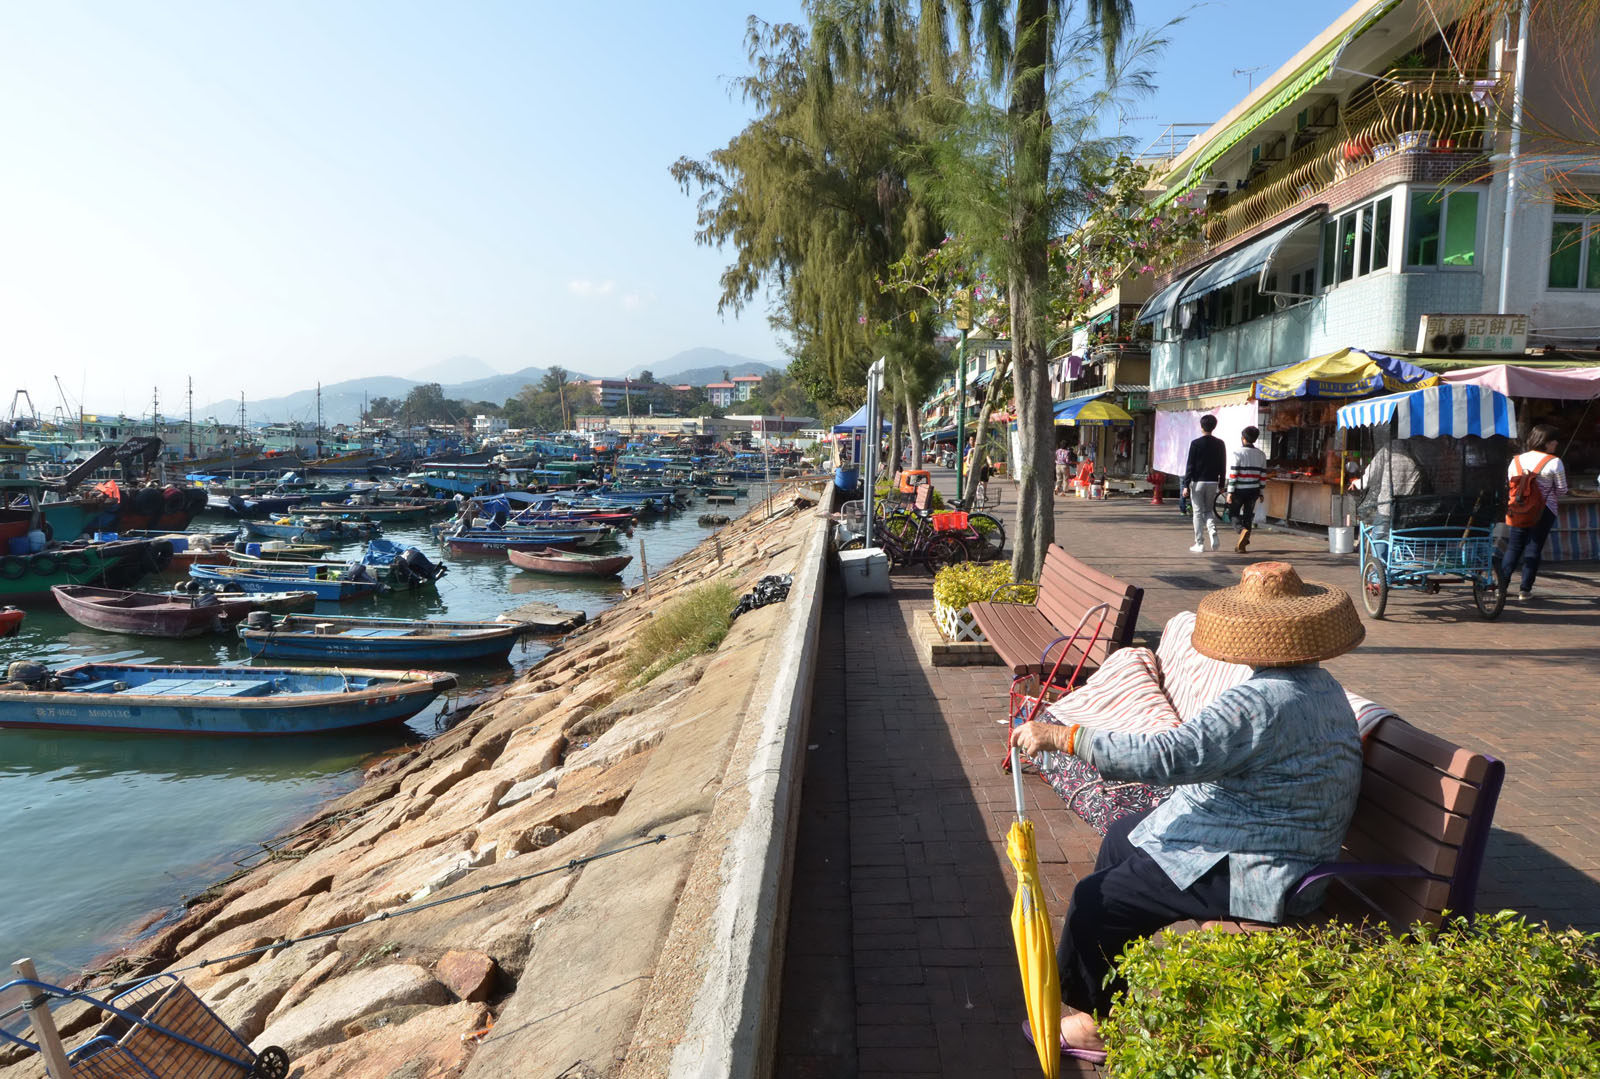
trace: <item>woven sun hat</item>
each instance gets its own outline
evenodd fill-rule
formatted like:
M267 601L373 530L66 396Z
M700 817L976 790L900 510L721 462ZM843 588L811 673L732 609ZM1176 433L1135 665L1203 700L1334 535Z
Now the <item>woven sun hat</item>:
M1207 595L1198 606L1192 638L1193 648L1209 658L1257 667L1291 666L1327 660L1353 649L1363 641L1366 631L1347 592L1333 585L1302 580L1291 564L1284 562L1260 562L1244 568L1240 584Z

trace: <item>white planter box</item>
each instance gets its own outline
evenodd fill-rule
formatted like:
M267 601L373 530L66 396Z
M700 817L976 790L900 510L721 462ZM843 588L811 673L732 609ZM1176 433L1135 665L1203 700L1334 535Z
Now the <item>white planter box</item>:
M957 609L934 600L935 619L947 641L962 642L967 641L980 642L986 639L978 627L975 619L968 608Z

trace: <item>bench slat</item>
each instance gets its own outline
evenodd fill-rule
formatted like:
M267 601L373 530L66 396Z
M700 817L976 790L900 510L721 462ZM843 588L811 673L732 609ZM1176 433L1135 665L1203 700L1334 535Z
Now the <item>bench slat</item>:
M1467 817L1446 811L1416 793L1369 769L1363 772L1360 803L1379 807L1388 814L1405 821L1419 831L1453 847L1459 847L1467 832Z
M1381 775L1444 810L1470 816L1478 803L1478 787L1447 776L1407 755L1369 737L1365 750L1365 770ZM1391 719L1384 724L1395 722Z
M1376 740L1452 776L1474 784L1480 783L1487 771L1488 759L1481 754L1475 754L1406 723L1396 724L1386 722L1370 736Z
M1355 860L1378 863L1408 862L1431 874L1447 877L1454 872L1457 860L1457 848L1442 844L1416 830L1403 820L1368 802L1363 802L1358 805L1344 844Z
M1445 895L1449 887L1442 882L1400 878L1363 878L1342 882L1344 886L1373 905L1394 930L1399 933L1418 921L1437 925L1444 902L1443 894L1431 902L1423 898L1428 895L1427 886L1433 884L1442 886Z

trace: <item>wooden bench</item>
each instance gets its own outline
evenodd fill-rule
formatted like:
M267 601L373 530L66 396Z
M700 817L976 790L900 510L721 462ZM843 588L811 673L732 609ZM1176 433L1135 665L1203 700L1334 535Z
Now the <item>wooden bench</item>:
M1101 572L1074 558L1058 545L1050 545L1038 586L1038 597L1034 604L994 601L970 604L970 610L985 638L1016 677L1032 675L1044 677L1087 610L1103 602L1111 607L1101 634L1082 645L1074 645L1061 670L1069 672L1086 652L1085 673L1100 665L1110 653L1131 643L1144 590ZM1086 637L1094 632L1099 616L1090 618L1083 631Z
M1476 896L1489 832L1505 773L1505 763L1481 753L1473 753L1392 716L1381 720L1364 742L1364 765L1358 804L1338 861L1322 864L1299 883L1298 889L1325 878L1333 881L1322 910L1301 922L1335 918L1356 921L1381 921L1398 933L1417 923L1439 926L1446 913L1470 919L1476 914ZM1272 928L1255 923L1207 922L1236 932Z

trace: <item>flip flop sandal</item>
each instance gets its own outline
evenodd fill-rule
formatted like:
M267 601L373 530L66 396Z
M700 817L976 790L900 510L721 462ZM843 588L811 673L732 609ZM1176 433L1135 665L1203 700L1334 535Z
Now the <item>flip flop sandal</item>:
M1077 1048L1068 1046L1063 1036L1060 1041L1060 1049L1064 1055L1091 1063L1098 1064L1104 1064L1108 1056L1105 1051ZM1025 1020L1021 1025L1021 1032L1030 1045L1035 1045L1029 1022Z

